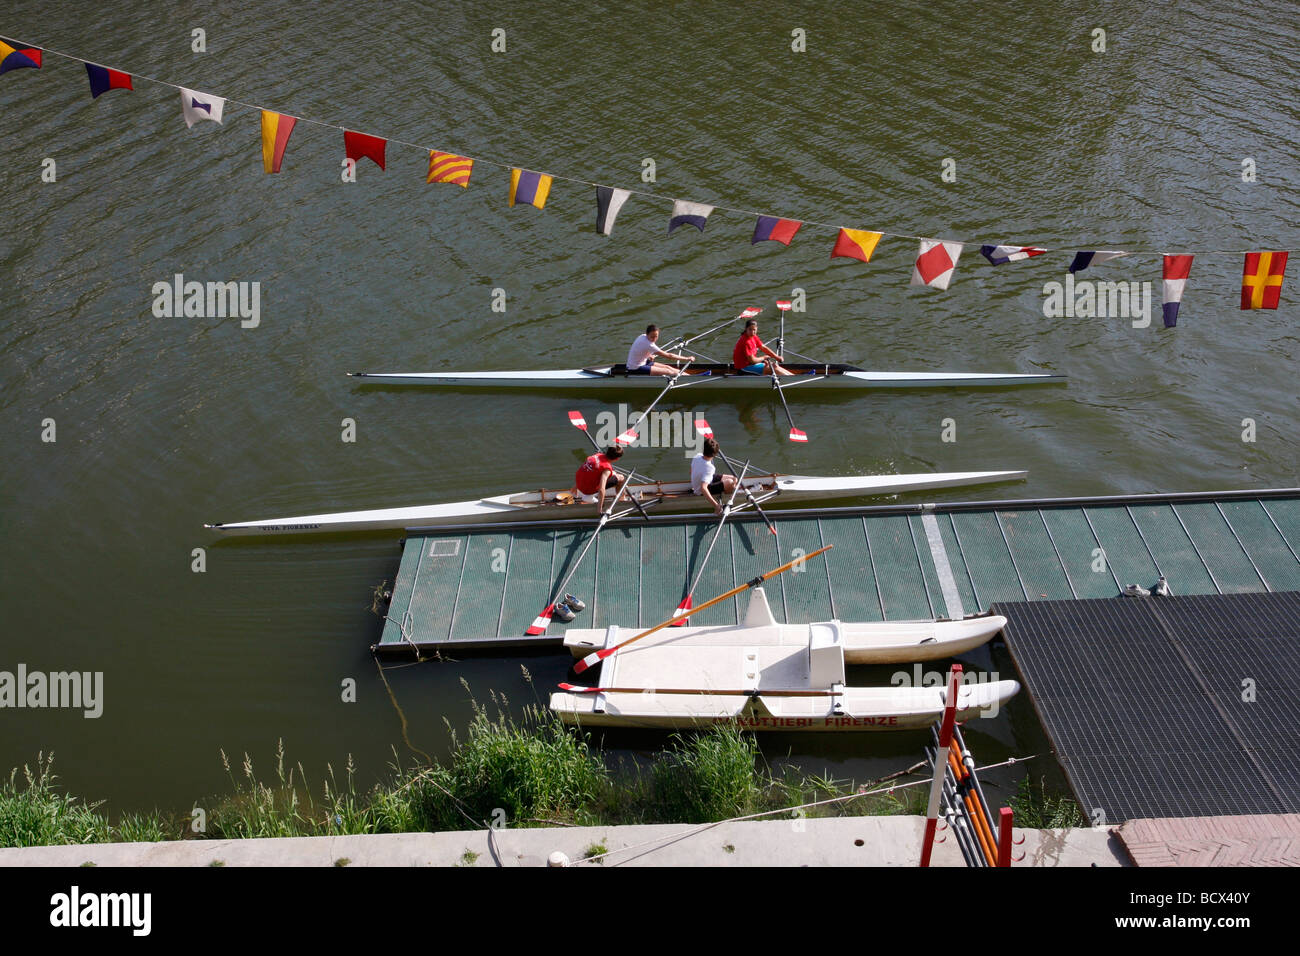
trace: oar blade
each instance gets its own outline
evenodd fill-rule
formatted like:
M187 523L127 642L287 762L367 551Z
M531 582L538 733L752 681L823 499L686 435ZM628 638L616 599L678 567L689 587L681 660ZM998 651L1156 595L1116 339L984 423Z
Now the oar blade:
M622 445L630 445L636 441L637 437L635 429L630 429L616 437L615 442Z
M714 433L709 424L704 418L696 418L695 423L696 431L702 436L706 438L714 438Z
M683 612L691 610L693 606L692 595L688 594L677 607L677 611L679 615ZM684 626L686 622L686 616L680 616L676 619L669 626L678 627Z
M558 685L561 690L566 692L578 694L583 694L596 692L599 688L571 684L566 682L562 682Z
M578 674L582 673L599 663L605 655L601 650L590 654L578 661L574 666L574 672Z
M808 442L808 437L806 432L796 427L791 427L789 434L789 440L795 442Z
M585 431L587 428L587 424L582 414L579 411L573 410L568 412L568 416L571 423L575 427Z
M535 619L533 623L526 631L526 635L531 636L537 636L544 634L552 618L554 607L554 603L546 607Z

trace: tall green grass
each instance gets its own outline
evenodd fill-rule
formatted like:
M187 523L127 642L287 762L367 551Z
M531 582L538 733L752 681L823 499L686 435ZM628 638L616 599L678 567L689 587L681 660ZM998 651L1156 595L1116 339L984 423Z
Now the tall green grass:
M487 826L527 827L551 824L604 825L681 822L705 823L837 798L833 803L797 811L802 816L919 813L925 796L923 787L855 797L854 783L805 773L788 766L776 772L764 762L753 736L728 726L672 736L648 765L609 767L585 733L572 731L542 706L527 707L518 719L505 716L505 700L496 700L498 717L478 707L462 738L453 732L450 757L432 765L403 766L395 755L387 780L362 790L350 756L340 775L328 764L323 780L309 782L301 765L289 762L282 743L277 747L273 772L263 779L247 754L237 763L220 754L231 785L226 793L198 803L207 808L205 832L192 832L188 815L131 812L113 823L98 804L87 804L61 790L52 771L52 757L40 755L34 767L16 768L0 786L0 847L175 839L281 837L478 829ZM1074 802L1051 796L1027 779L1014 803L1018 824L1026 827L1075 825L1083 821Z

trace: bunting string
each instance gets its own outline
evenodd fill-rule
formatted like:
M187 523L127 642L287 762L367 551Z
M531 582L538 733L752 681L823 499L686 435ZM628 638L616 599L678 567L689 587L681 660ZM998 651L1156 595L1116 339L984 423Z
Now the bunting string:
M553 180L597 189L597 231L610 236L618 212L630 196L673 205L668 232L688 224L702 231L714 210L756 219L752 242L776 241L788 246L802 225L838 231L831 255L868 262L882 239L919 241L911 284L947 289L964 246L975 246L992 265L1001 265L1053 252L1077 251L1069 271L1073 273L1115 258L1161 256L1163 264L1165 322L1172 327L1194 256L1244 256L1242 308L1277 308L1289 251L1225 250L1174 253L1140 249L1079 251L1079 246L1057 247L1019 246L851 228L824 221L795 219L729 205L689 202L642 189L616 188L561 173L544 173L496 159L449 152L409 141L362 133L346 126L280 112L253 103L192 90L169 81L142 74L128 74L72 54L0 37L0 74L24 67L41 68L43 54L79 63L87 67L93 98L113 89L130 89L133 78L180 91L186 124L205 119L221 122L225 104L261 112L265 171L276 174L296 123L343 132L348 159L369 158L384 169L384 149L388 143L425 152L430 158L428 181L467 186L475 164L510 171L509 205L520 203L544 208Z

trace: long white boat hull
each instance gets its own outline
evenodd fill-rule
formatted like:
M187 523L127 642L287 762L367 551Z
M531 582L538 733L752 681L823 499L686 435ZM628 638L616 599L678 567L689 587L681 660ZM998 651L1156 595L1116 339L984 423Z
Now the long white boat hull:
M669 379L661 376L619 374L612 365L585 369L469 372L357 372L348 374L362 384L457 387L587 389L662 389ZM809 371L806 384L799 375L780 378L781 385L799 385L799 392L805 388L832 389L872 388L1001 387L1065 382L1064 376L1048 374L938 372L897 372L848 370L817 378ZM726 374L719 372L711 374L709 385L721 389L772 389L771 377L756 375ZM682 383L699 381L700 375L690 374L681 379Z
M609 726L671 730L702 729L714 725L730 725L743 730L799 732L826 731L848 732L922 729L935 723L944 714L943 688L870 687L845 689L841 695L803 698L732 696L689 696L657 693L581 694L558 692L551 695L550 708L566 723L582 727ZM1017 680L965 684L959 689L956 719L960 721L992 716L1021 689Z
M420 528L444 525L596 517L596 505L570 498L567 491L542 490L511 495L502 495L471 501L404 507L338 512L204 525L225 534L298 534ZM787 475L752 476L744 482L754 496L770 495L777 504L817 498L832 499L883 496L941 488L1019 480L1026 476L1026 471L999 471L838 477L814 477ZM635 484L630 491L644 506L654 502L654 514L667 514L711 511L704 498L691 493L688 481Z
M984 615L951 621L841 622L839 627L843 637L845 662L851 665L907 663L944 659L960 655L988 642L1006 626L1006 618L996 615ZM666 628L638 642L639 648L705 646L759 647L807 646L810 625L782 625L774 622L766 625L715 626ZM607 629L569 629L564 634L564 645L578 658L615 643ZM672 613L671 608L665 608L664 618Z

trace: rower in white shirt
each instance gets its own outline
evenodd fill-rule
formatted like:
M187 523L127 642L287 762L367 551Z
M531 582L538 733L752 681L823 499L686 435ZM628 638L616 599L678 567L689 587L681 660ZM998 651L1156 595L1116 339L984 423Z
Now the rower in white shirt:
M659 335L659 329L655 324L647 325L646 332L637 338L630 349L626 365L629 374L642 374L668 376L677 374L678 368L654 361L656 356L663 356L675 361L688 362L690 357L666 351L656 345Z
M703 444L701 453L692 458L691 471L691 487L693 493L704 495L713 506L715 514L721 513L723 506L716 497L725 494L730 495L736 484L736 478L731 475L716 476L716 469L712 459L718 454L719 448L718 443L712 438L706 438Z

